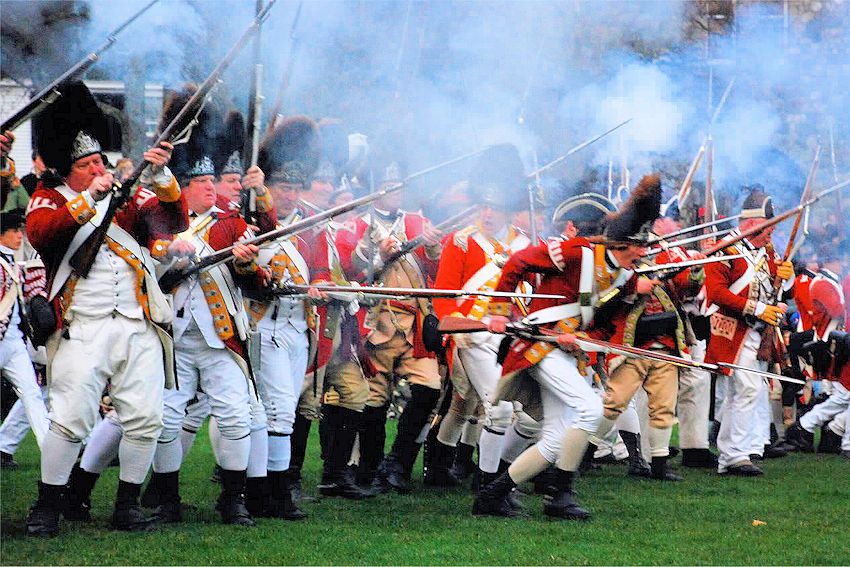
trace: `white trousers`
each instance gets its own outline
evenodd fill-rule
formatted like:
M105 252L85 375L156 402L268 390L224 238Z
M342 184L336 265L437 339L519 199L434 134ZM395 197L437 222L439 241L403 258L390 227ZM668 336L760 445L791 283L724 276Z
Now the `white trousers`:
M16 451L20 444L25 438L27 433L31 428L24 404L20 397L13 405L0 427L0 451L13 455ZM42 403L43 409L43 420L41 423L42 430L40 434L42 436L46 433L49 423L47 416L47 411L45 405L47 394L46 388L41 388ZM40 441L39 437L34 428L37 441Z
M18 401L22 406L27 421L32 428L38 444L40 447L49 424L48 417L41 389L37 382L32 362L23 339L8 338L0 341L0 370L12 385L18 397Z
M121 315L93 318L76 315L68 330L68 339L60 338L57 350L51 362L51 377L48 386L48 401L50 428L69 440L79 442L85 439L99 419L99 403L105 388L109 383L109 394L126 438L132 441L143 442L154 441L159 437L162 426L163 391L165 378L161 343L156 332L148 321L127 318Z
M502 374L502 367L497 361L498 349L503 336L489 333L473 333L471 339L475 342L470 348L457 348L457 357L469 381L481 400L485 411L485 427L497 433L504 433L511 423L513 412L513 406L508 400L493 404L498 384Z
M212 415L216 418L222 438L234 440L245 438L250 434L250 408L248 379L227 349L211 349L198 330L189 328L175 343L178 389L166 390L163 403L163 427L159 443L167 443L176 439L182 424L187 406L195 396L199 388L206 394Z
M559 456L565 435L568 429L573 428L592 434L596 432L602 417L603 407L601 399L590 385L588 379L579 373L575 358L560 349L556 349L548 354L530 370L532 376L540 386L544 417L540 440L536 446L542 456L552 464Z
M850 405L845 411L838 415L830 422L829 427L831 430L842 438L841 447L842 451L850 451Z
M807 431L811 433L837 416L846 411L850 403L850 392L837 381L832 381L832 393L826 400L816 405L800 419L800 425Z
M679 386L677 404L677 414L679 422L679 444L682 449L703 449L709 447L709 418L711 387L711 377L709 371L693 368L687 368L679 370ZM707 343L702 340L691 347L692 359L698 362L703 362Z
M270 325L267 329L261 322L259 328L261 344L260 361L253 361L257 389L265 410L269 432L273 433L292 434L296 408L303 384L308 361L308 341L306 333L300 332L288 325L276 330Z
M765 440L769 438L770 412L767 385L763 377L752 373L737 370L727 378L720 378L727 382L720 418L721 426L718 435L717 443L720 453L718 461L718 472L725 472L728 467L749 460L749 455L754 453L761 454ZM745 337L744 343L736 364L749 368L766 370L766 363L757 359L757 351L761 340L759 332L751 329Z

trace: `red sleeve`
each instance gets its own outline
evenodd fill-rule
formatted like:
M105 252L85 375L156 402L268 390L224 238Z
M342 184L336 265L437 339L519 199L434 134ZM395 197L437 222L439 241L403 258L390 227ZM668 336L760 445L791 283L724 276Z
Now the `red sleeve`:
M46 265L55 266L60 262L66 251L68 246L81 225L72 215L65 203L56 199L57 192L44 189L37 189L33 195L27 211L26 224L27 237L32 245L39 253Z
M730 284L734 281L732 268L733 264L725 261L711 263L705 265L706 275L705 286L706 292L706 296L709 302L736 312L743 313L747 303L747 299L731 292L729 289ZM740 259L733 262L746 262L746 260Z
M148 244L149 235L165 233L179 233L186 230L189 226L188 208L185 198L182 194L175 202L165 202L158 199L152 191L140 187L137 192L129 207L138 207L139 215L146 228L145 240L144 244Z
M513 292L528 274L556 274L574 267L577 263L580 271L581 254L581 246L569 241L554 242L530 246L511 255L504 267L495 291ZM511 298L493 298L492 302L510 302ZM561 266L557 265L556 260Z
M466 280L464 271L466 256L466 252L454 243L454 234L449 234L444 240L444 248L437 269L434 288L441 289L461 289ZM437 317L441 319L451 315L457 311L457 301L453 298L436 298L431 301Z
M228 247L239 241L253 236L246 222L237 213L227 213L209 230L208 243L213 249L218 250ZM260 290L263 286L263 269L254 262L248 265L238 266L232 261L227 264L236 283L241 287L252 290Z
M345 229L341 229L336 233L335 242L342 267L348 279L363 282L366 278L366 271L360 268L360 263L355 262L355 251L358 243L365 231L365 225L359 218L356 227L356 233Z
M308 263L310 270L311 278L311 282L324 281L331 281L327 236L326 229L310 232L309 252L305 259Z

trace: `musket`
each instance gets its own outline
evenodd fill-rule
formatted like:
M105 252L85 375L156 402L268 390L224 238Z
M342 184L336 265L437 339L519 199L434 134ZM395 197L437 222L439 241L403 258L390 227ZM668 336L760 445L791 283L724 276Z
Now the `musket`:
M428 288L417 288L366 286L307 285L290 284L284 284L278 287L269 289L269 293L276 295L285 295L306 293L310 289L328 293L352 293L356 294L392 296L399 298L417 297L422 298L454 298L471 296L503 298L544 299L566 300L566 296L555 294L543 294L473 290Z
M540 188L540 177L539 172L535 174L533 183L529 183L527 186L527 193L529 204L529 223L531 242L536 244L538 241L538 231L536 219L535 194ZM535 169L538 165L537 152L534 149L534 157Z
M586 352L598 352L625 356L632 358L641 358L669 363L679 367L699 368L715 373L726 375L729 370L747 372L764 377L792 383L805 384L804 381L769 372L728 363L711 364L657 351L613 343L579 335L575 335L575 344ZM565 334L557 330L529 327L514 323L509 324L504 334L527 340L551 343L557 343L559 335ZM440 322L438 331L445 334L455 334L488 331L487 324L475 320L459 317L445 317Z
M267 232L256 237L239 242L238 244L251 245L261 245L265 243L293 236L314 228L327 220L354 210L401 189L412 181L436 170L459 162L481 154L486 149L481 149L416 172L408 176L397 184L390 185L378 191L318 213L279 229ZM234 258L232 252L236 243L203 257L189 257L190 265L182 268L170 270L161 276L159 280L160 287L164 290L168 291L185 279L202 271L208 270L223 263L230 261Z
M675 270L680 271L685 268L696 266L701 266L706 264L733 260L745 257L741 254L725 255L706 258L661 264L649 265L637 267L633 271L638 274L642 274L660 272L671 270Z
M590 145L613 132L632 121L631 117L599 135L593 137L568 150L568 152L543 166L536 169L526 176L528 178L536 178L541 174L555 167L563 162L570 156Z
M262 93L263 67L261 60L261 29L258 29L254 37L253 50L254 67L253 72L253 80L249 97L250 102L247 119L248 129L245 145L242 151L242 156L248 156L248 159L243 161L243 166L245 170L257 165L260 141L263 97ZM256 224L256 187L243 187L240 196L240 207L244 220L249 224ZM263 0L256 0L255 14L261 14L263 7Z
M372 201L370 211L370 220L368 228L369 234L369 243L367 257L368 261L368 265L366 277L366 281L368 285L372 285L375 280L375 259L377 252L377 243L374 234L376 224L375 201ZM372 167L369 168L369 186L370 194L375 192L374 183L374 172Z
M680 247L704 240L724 236L735 230L734 228L724 229L725 230L716 231L687 238L669 241L665 240L653 241L662 243L658 247L648 250L644 257L647 257L655 255L675 247Z
M700 147L697 154L692 162L690 167L683 181L678 194L678 203L681 210L685 201L690 192L693 180L693 179L705 153L707 141L704 141Z
M270 0L262 12L258 14L240 38L201 85L197 89L168 126L163 131L154 143L154 148L165 142L170 142L183 133L190 117L194 117L202 106L206 98L224 72L260 26L277 0ZM108 229L116 213L131 198L131 190L150 163L144 160L138 164L130 175L123 183L117 180L113 181L111 192L111 199L104 215L99 219L100 223L91 234L80 246L70 259L70 263L79 277L87 277L98 251L103 243Z
M34 96L24 105L3 121L0 132L14 130L24 123L40 113L48 106L53 103L62 95L63 87L66 83L74 81L82 77L88 69L98 61L101 55L115 43L119 34L155 4L159 0L152 0L112 32L101 46L76 63Z
M388 257L383 266L375 272L374 279L379 280L391 265L404 256L412 252L424 244L425 240L424 235L420 235L400 245L398 250ZM434 226L434 229L441 232L447 232L455 228L466 220L470 216L479 209L480 205L474 205Z
M275 102L268 122L267 133L271 132L274 127L281 110L285 93L288 88L297 55L300 45L300 39L297 34L298 26L303 5L303 1L299 1L296 10L290 30L289 36L290 40L290 48L286 62L286 65L283 71L280 84Z
M712 138L708 136L707 141L706 181L705 184L705 219L709 222L716 220L716 209L713 191L713 163L714 151Z
M656 236L647 243L653 244L689 233L712 227L728 222L734 221L740 218L741 214L740 213L735 215L713 220L715 221L706 222L688 227L672 232L662 236Z

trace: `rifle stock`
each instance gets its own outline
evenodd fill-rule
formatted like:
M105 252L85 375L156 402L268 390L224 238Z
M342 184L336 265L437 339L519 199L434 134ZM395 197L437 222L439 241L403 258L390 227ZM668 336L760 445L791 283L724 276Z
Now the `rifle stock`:
M270 10L277 0L270 0L269 4L255 17L254 21L187 102L172 121L158 137L154 146L158 146L163 142L170 142L184 129L189 119L202 105L205 99L223 73L232 62L253 34L257 32L262 22L268 15ZM113 182L110 204L98 227L73 255L70 260L71 265L80 277L87 277L99 249L103 243L108 229L116 213L127 201L130 197L131 190L150 163L142 160L123 184L117 180Z

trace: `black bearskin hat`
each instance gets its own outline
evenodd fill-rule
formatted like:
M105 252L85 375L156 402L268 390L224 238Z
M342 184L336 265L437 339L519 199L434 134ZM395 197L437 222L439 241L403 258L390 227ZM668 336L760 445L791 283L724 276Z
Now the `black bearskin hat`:
M175 145L169 167L181 186L185 186L191 178L208 175L215 175L214 159L224 127L222 117L214 107L211 101L207 101L197 116L197 123L192 126L188 140L181 139ZM159 125L157 130L160 134L176 117L197 89L195 84L186 84L181 91L167 91ZM194 114L193 112L182 124L178 125L176 133L186 128Z
M214 163L217 177L226 174L244 174L244 169L242 155L244 149L246 129L243 114L237 110L233 109L227 115L224 122L223 130L217 145L214 159Z
M260 146L258 164L271 183L280 182L306 185L317 168L321 157L321 134L315 121L306 116L294 116L283 119L266 137Z
M63 178L69 174L74 161L96 153L101 153L108 136L108 123L106 117L89 90L81 81L73 81L64 84L58 89L63 93L54 103L46 107L34 120L38 152L47 167L55 169Z
M488 147L479 157L469 176L470 188L470 193L474 202L495 207L508 211L516 211L523 208L527 200L527 185L528 181L524 173L524 167L516 146L512 144L500 144Z
M649 229L660 213L662 193L660 175L656 172L643 177L632 191L628 199L620 207L618 212L606 215L604 235L610 240L625 243L644 244L647 240Z

